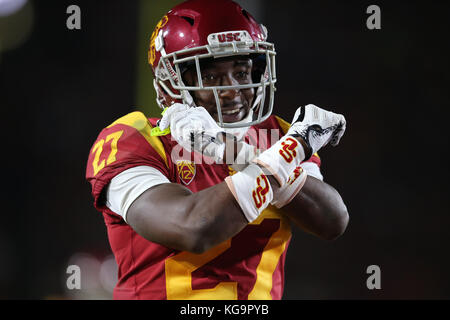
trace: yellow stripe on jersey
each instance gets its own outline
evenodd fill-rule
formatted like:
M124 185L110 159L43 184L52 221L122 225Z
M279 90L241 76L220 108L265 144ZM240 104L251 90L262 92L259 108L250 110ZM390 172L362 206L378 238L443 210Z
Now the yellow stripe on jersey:
M291 126L288 122L277 116L275 116L275 117L283 132L285 135ZM315 153L314 156L318 157L320 160L320 158L318 154L319 153Z
M167 158L165 150L161 141L158 137L151 135L152 126L148 120L142 112L137 111L128 114L117 120L107 127L108 128L112 127L119 124L126 125L134 128L140 132L140 133L146 140L157 152L161 157L164 161L167 168L168 166Z
M275 117L283 132L283 134L286 134L290 127L291 126L290 123L289 123L283 119L277 116L275 116Z
M250 224L259 224L265 219L280 219L280 227L270 238L263 251L260 262L257 267L256 272L257 276L255 284L248 296L248 300L268 300L272 299L271 292L273 285L272 281L274 273L281 257L286 248L286 244L291 237L291 228L285 217L280 213L281 211L275 207L270 205L269 207L264 210L257 220L256 220Z

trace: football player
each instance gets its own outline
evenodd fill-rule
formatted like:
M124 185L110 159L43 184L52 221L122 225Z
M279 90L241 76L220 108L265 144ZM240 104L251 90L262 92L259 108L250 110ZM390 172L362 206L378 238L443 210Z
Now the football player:
M162 119L148 118L139 111L124 116L102 130L90 152L85 178L91 183L95 207L103 213L111 247L119 267L117 284L112 298L120 299L281 299L283 294L285 256L291 237L291 227L298 227L323 239L332 240L343 234L348 222L347 209L337 191L323 180L317 150L328 144L337 145L345 130L346 123L344 116L309 105L297 108L291 124L272 114L276 79L274 44L267 42L268 31L237 4L229 0L189 0L173 8L158 24L152 36L149 51L149 62L154 73L157 102L164 111Z

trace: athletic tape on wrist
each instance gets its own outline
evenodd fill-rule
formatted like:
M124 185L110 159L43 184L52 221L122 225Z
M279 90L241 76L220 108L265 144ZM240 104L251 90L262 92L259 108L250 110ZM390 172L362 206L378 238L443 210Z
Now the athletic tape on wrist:
M297 166L291 174L286 184L282 187L278 188L274 188L274 195L271 204L277 207L277 208L281 208L291 202L294 197L298 194L304 185L307 178L307 173L301 166Z
M230 190L240 206L245 216L249 222L253 222L268 205L269 205L273 198L273 191L268 178L267 177L259 166L255 164L250 164L246 169L226 178L225 181Z
M292 172L298 167L305 157L305 153L302 145L297 139L291 136L283 136L280 140L252 161L255 162L269 171L276 179L282 188L286 184Z

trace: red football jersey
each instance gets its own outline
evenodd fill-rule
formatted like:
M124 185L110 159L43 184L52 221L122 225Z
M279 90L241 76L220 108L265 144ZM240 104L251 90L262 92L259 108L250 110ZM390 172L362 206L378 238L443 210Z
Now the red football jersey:
M135 232L119 215L111 211L105 204L105 188L114 176L129 168L146 165L157 169L172 182L184 185L194 193L222 182L228 176L235 172L225 164L210 164L178 159L180 147L169 135L157 137L151 135L151 130L156 124L157 119L148 119L140 112L133 112L119 119L101 131L90 152L87 165L86 178L91 183L95 206L103 215L107 229L110 244L118 265L118 281L113 294L113 299L195 299L199 300L214 299L281 299L284 285L284 266L286 253L291 237L291 232L289 223L280 210L270 205L257 220L251 223L235 236L202 254L180 251L148 241ZM264 122L249 129L245 139L249 143L261 149L266 149L286 132L289 124L275 116L271 116ZM316 162L320 167L320 158L315 154L309 161ZM271 138L271 134L278 134L276 139Z

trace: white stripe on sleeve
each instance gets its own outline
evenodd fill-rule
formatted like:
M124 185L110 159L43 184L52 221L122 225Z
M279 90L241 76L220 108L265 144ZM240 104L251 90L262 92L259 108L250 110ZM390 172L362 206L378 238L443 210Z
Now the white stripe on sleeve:
M127 222L126 218L127 212L132 203L144 192L150 188L157 185L171 182L158 170L149 166L138 166L125 170L113 178L107 187L106 198L106 205L110 210L119 215Z

